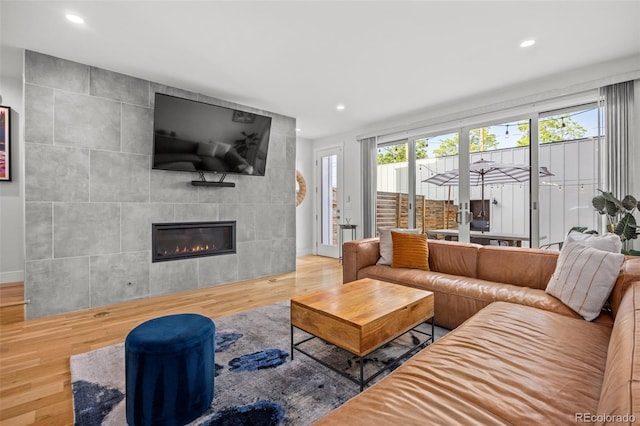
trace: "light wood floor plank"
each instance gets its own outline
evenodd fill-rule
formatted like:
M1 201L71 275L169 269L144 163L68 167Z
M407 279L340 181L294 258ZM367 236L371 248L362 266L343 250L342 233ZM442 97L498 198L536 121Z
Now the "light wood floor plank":
M305 256L297 259L297 272L168 295L164 296L3 325L0 329L0 425L71 425L73 421L69 356L122 342L130 330L146 320L163 315L186 312L198 313L214 318L266 305L342 284L342 270L337 260L315 256Z

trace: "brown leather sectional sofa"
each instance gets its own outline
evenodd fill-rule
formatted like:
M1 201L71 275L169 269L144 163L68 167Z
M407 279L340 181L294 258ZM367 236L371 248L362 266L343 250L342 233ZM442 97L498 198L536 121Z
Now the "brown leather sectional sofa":
M435 322L454 331L417 354L384 379L320 420L316 424L337 425L401 424L405 425L458 424L505 425L560 425L580 423L621 424L640 423L640 360L640 316L640 258L626 258L609 301L610 308L590 323L543 290L555 269L557 252L543 250L486 246L429 240L429 272L375 265L379 255L379 244L377 238L345 243L344 248L344 282L369 277L426 289L435 292Z
M430 271L375 265L379 257L379 239L374 238L344 243L343 251L343 283L365 278L372 278L433 291L435 295L435 323L446 328L453 329L491 303L497 301L516 303L579 318L581 317L557 299L548 294L544 290L555 269L558 252L550 250L489 246L437 240L428 240ZM640 258L628 258L623 265L623 269L610 300L611 304L619 304L623 292L632 280L640 280ZM605 311L594 321L611 324L613 320L611 313Z

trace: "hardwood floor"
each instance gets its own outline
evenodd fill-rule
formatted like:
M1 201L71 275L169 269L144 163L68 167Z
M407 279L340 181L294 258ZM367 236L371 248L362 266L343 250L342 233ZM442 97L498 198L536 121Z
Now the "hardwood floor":
M342 284L342 270L337 260L315 256L298 257L296 272L147 299L4 325L0 328L0 422L3 426L35 424L48 425L68 425L73 423L73 418L69 361L71 355L85 352L124 341L125 337L132 328L148 319L163 315L185 312L199 313L214 318L261 306L337 285Z
M0 325L23 321L25 317L24 288L24 282L14 282L0 285Z

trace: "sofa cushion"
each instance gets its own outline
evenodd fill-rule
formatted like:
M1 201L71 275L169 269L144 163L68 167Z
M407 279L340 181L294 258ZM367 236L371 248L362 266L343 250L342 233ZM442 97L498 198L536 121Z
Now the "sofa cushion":
M474 278L477 277L477 263L478 249L483 246L477 244L463 243L440 240L428 239L429 249L429 262L430 270L448 274Z
M404 233L392 231L391 233L393 245L392 268L414 268L429 271L428 254L428 248L426 234L416 234Z
M417 354L384 379L321 419L316 425L348 424L353 425L392 424L472 424L494 425L503 424L574 424L576 413L596 413L604 371L611 328L520 305L499 302L488 306L457 329Z
M629 286L636 281L640 281L640 257L634 256L626 256L620 274L617 279L609 299L612 314L615 319L621 302L623 297L626 293Z
M580 314L588 321L595 319L599 314L611 291L619 274L625 255L595 249L576 242L571 242L563 247L559 257L556 269L545 291L559 299L568 306Z
M477 278L485 280L535 288L544 290L555 269L558 253L553 251L538 249L486 246L482 246L478 251Z
M620 305L610 339L604 377L598 409L597 413L603 413L623 415L634 415L636 419L640 419L640 359L636 356L640 351L640 343L638 326L640 325L640 281L634 283L624 296Z

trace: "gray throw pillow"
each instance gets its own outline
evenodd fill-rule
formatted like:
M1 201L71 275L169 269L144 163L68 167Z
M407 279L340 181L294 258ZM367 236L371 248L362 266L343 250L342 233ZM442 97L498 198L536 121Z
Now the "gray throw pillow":
M619 236L614 233L607 233L603 235L586 234L575 231L571 231L567 236L563 244L563 247L572 242L576 242L596 249L614 253L620 253L622 249L622 243Z

